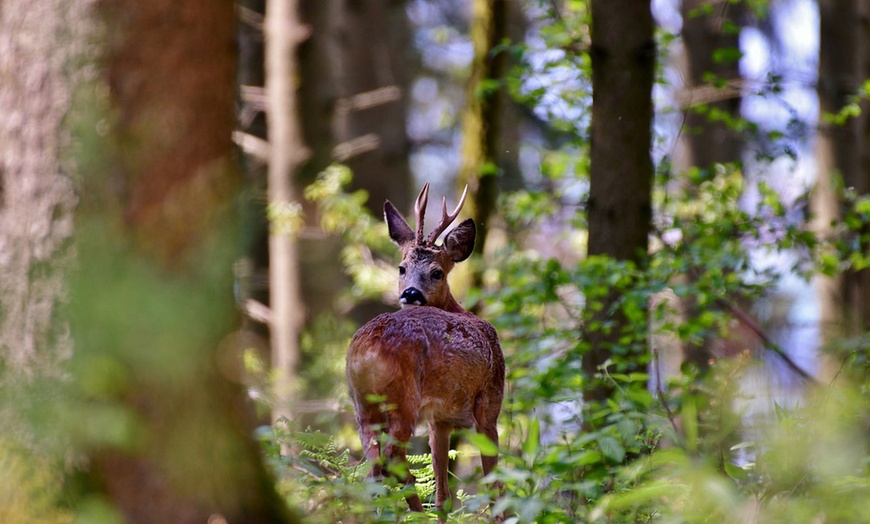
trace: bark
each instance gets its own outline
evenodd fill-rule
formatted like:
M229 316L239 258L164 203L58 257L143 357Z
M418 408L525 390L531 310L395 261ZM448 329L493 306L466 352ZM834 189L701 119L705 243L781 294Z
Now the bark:
M726 122L719 117L711 118L710 114L722 114L734 119L740 118L741 94L741 81L738 56L730 54L739 50L739 28L744 14L742 4L705 0L683 0L681 4L683 49L685 56L684 71L685 84L681 98L685 121L681 134L686 146L684 158L679 167L684 171L692 167L710 171L716 163L740 163L743 141L739 133L729 128ZM700 370L706 370L714 357L711 341L706 339L700 343L684 342L682 346L683 362L690 363ZM689 318L701 314L693 297L682 299L682 306ZM703 12L703 6L711 5L711 11ZM723 54L728 58L717 58L717 52ZM682 279L693 279L689 274Z
M299 186L312 182L318 173L328 166L333 160L332 154L336 141L333 124L338 94L338 86L335 79L337 65L341 63L340 52L340 43L337 37L338 13L341 6L340 0L325 0L318 2L300 2L300 14L304 23L310 28L310 37L300 44L298 50L299 72L299 111L304 139L311 152L311 156L301 171L297 175L297 182Z
M475 253L483 254L502 179L506 178L516 183L518 177L518 137L506 126L506 122L516 123L515 112L504 81L510 64L507 51L494 52L495 47L510 40L511 21L520 7L517 2L509 0L474 0L472 8L471 40L474 48L474 57L468 82L466 110L463 119L463 139L462 162L459 177L461 185L469 184L473 196L466 211L470 213L478 227L476 240Z
M266 87L268 99L268 132L270 144L268 187L269 205L276 209L301 214L301 208L295 211L293 206L300 206L294 186L293 175L309 154L302 141L302 132L297 111L296 79L297 75L296 47L308 36L298 17L298 6L296 0L268 0L266 8ZM292 224L285 228L273 222L269 239L270 301L272 314L271 331L273 369L278 373L276 392L278 399L274 414L274 418L284 417L291 418L292 388L296 381L300 350L299 346L300 332L304 318L298 263L297 231Z
M523 127L527 120L523 107L513 97L505 82L501 87L500 94L503 99L499 118L500 122L498 132L496 153L496 164L501 168L500 191L517 191L526 187L521 169L519 152ZM522 2L505 0L505 4L503 17L506 17L504 33L501 41L496 41L497 45L506 41L512 45L525 43L525 37L529 24ZM512 51L504 51L497 77L503 79L511 74L511 70L520 64Z
M83 28L90 2L66 0L41 0L36 2L6 1L0 9L0 157L0 366L20 375L57 374L72 352L72 342L60 310L66 301L67 288L64 281L71 260L70 241L73 230L73 211L77 201L69 168L63 160L63 151L69 144L69 133L62 131L62 123L72 102L74 83L67 71L70 63L84 52Z
M299 89L300 109L304 137L313 154L297 175L297 184L301 187L313 181L317 174L333 162L344 163L354 172L353 189L366 189L369 195L368 207L376 216L381 214L384 201L388 199L402 209L407 208L410 198L410 171L407 160L410 146L405 130L410 56L412 49L409 23L405 10L407 2L392 0L325 0L321 2L301 2L302 19L311 29L311 37L301 44L299 49L300 83ZM348 282L341 263L341 243L334 238L315 237L300 238L303 293L310 315L331 314L335 309L334 299ZM365 304L351 314L358 320L364 321L385 310L382 304ZM315 219L315 210L309 208L306 215L312 223Z
M366 189L370 196L368 203L370 210L378 216L382 213L383 202L388 199L401 209L406 209L411 195L409 159L410 145L405 129L408 98L410 53L413 49L405 2L393 0L342 0L337 22L337 41L340 45L339 63L335 65L335 79L338 97L333 123L336 143L332 153L334 158L350 167L354 174L354 187Z
M825 0L819 2L820 22L820 42L818 94L821 124L817 140L816 152L819 177L813 192L814 226L821 237L830 237L832 230L831 226L842 219L842 203L838 195L837 186L851 187L859 195L866 195L870 190L870 175L864 151L866 146L864 133L870 119L863 115L851 118L842 125L832 125L824 122L825 115L838 113L858 90L866 75L866 36L863 31L864 19L867 15L864 3L857 0ZM858 334L870 328L870 278L867 271L848 270L838 277L819 277L816 282L820 306L823 343L829 343L839 337Z
M655 59L654 25L649 2L641 0L593 0L591 4L591 45L593 96L591 128L590 189L588 204L589 239L588 252L589 256L602 255L641 264L647 254L651 215L651 196L653 169L650 153L653 110L652 99ZM602 363L608 358L626 326L626 317L610 309L617 297L611 294L605 301L602 311L593 315L613 322L613 329L593 331L587 334L591 349L583 358L583 368L590 380L583 394L587 400L602 400L612 389L601 381L591 380ZM631 24L632 31L624 31L628 20ZM627 358L643 358L639 353Z
M300 13L304 22L310 29L310 37L300 44L298 49L299 71L299 113L305 143L311 151L311 157L297 173L295 179L297 187L301 188L314 181L317 175L333 162L333 153L337 141L334 123L340 87L337 82L342 50L338 27L341 19L340 12L343 6L342 0L325 0L320 2L300 2ZM303 237L299 238L299 261L302 278L302 293L311 318L324 314L331 314L335 309L335 298L348 281L341 264L341 242L335 238ZM309 224L316 224L316 210L307 208L306 217Z
M739 117L742 98L739 65L739 57L716 58L717 51L730 53L739 50L739 27L743 13L740 3L723 3L706 0L682 0L681 11L683 22L682 35L685 58L685 84L681 99L686 120L682 134L688 145L686 165L708 169L715 163L740 162L743 140L737 132L728 128L725 122L698 111L699 107L735 118ZM702 14L698 11L705 5L713 3L713 9L709 14ZM720 84L711 84L710 75Z
M241 379L239 348L226 329L237 321L232 302L231 266L236 246L235 204L242 179L234 165L234 11L232 2L204 3L161 0L150 2L129 1L99 4L108 43L92 91L109 106L96 136L87 136L91 148L79 157L91 167L82 171L82 202L76 243L80 269L72 280L72 321L77 350L71 367L74 372L78 430L70 433L87 449L90 484L129 522L292 522L262 462L259 447L251 438L253 428ZM103 155L101 161L87 161L88 155Z

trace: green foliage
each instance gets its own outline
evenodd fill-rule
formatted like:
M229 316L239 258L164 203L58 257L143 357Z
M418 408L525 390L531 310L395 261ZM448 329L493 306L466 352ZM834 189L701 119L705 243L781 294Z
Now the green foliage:
M743 173L732 165L682 174L691 184L658 187L655 248L642 267L601 257L566 261L523 247L534 238L520 234L491 260L483 278L490 285L481 295L482 315L497 327L508 362L508 386L498 444L472 433L465 438L482 453L500 452L500 466L476 487L498 484L502 491L491 510L513 522L631 522L663 519L676 522L739 521L752 509L775 520L803 519L824 510L828 503L843 504L835 513L846 520L864 510L855 494L868 482L867 459L855 462L852 469L833 468L817 480L810 475L829 461L843 463L842 457L826 452L825 439L840 439L838 448L862 457L863 437L853 432L837 433L845 424L830 420L831 434L809 431L815 412L809 407L780 412L779 419L748 418L745 407L752 401L737 385L754 369L748 353L736 360L717 362L704 376L689 368L669 381L640 372L655 355L648 352L649 337L670 336L682 344L729 337L735 323L727 306L735 300L761 298L790 269L808 276L825 269L823 252L829 252L836 272L850 264L846 251L862 244L868 203L856 198L849 219L833 239L822 241L790 217L780 195L761 183L754 209L745 209ZM392 482L367 479L370 466L348 450L357 440L344 429L330 439L311 431L278 434L265 441L289 499L308 509L313 522L352 519L389 522L419 518L407 512L401 489ZM368 249L366 256L347 261L351 275L366 274L353 264L380 265L376 253L395 249L375 240L386 236L362 210L363 196L343 195L347 175L334 172L321 176L317 202L328 203L332 230L341 233L364 227L346 238L358 249ZM561 193L525 191L503 196L502 207L509 226L518 231L536 231L560 206ZM589 333L620 329L609 360L592 376L584 375L581 359L590 350ZM867 343L842 349L849 356L842 376L866 385ZM449 515L452 522L480 518L489 498L460 492L458 508ZM753 263L751 250L798 252L793 268L760 267ZM814 445L803 454L814 459L795 465L780 454L789 448L787 434ZM582 404L582 392L593 380L610 384L614 393L603 402ZM825 416L861 417L839 409L866 410L866 386ZM553 155L550 178L577 176L568 157ZM695 301L696 315L678 315L675 302L655 298L663 293ZM417 468L418 492L425 498L431 494L431 469ZM282 441L289 454L278 456ZM327 322L319 330L337 331ZM372 233L367 244L358 241ZM415 466L428 460L420 455Z
M409 454L408 458L412 472L416 478L416 485L409 487L402 486L389 476L383 479L370 478L372 465L355 459L348 448L339 447L334 437L309 428L304 431L291 430L287 423L260 429L259 437L272 468L280 476L279 489L292 505L303 509L307 516L305 520L312 523L357 522L428 522L435 516L432 504L426 504L428 514L417 514L409 511L405 497L414 491L425 501L433 496L435 486L430 454ZM458 507L450 515L450 522L477 522L486 521L483 516L489 497L483 494L473 495L457 490ZM449 457L454 460L460 456L453 450ZM282 454L282 449L291 451Z
M509 91L517 101L533 109L550 131L576 146L583 142L582 137L586 137L591 105L591 60L588 51L590 43L589 22L590 17L588 0L580 0L558 3L538 1L539 10L533 11L541 16L531 22L536 25L540 40L534 49L525 44L515 44L513 48L517 64L506 80ZM555 82L540 79L541 77L559 79Z
M850 119L860 117L862 113L862 105L870 96L870 80L866 80L861 86L857 93L850 96L847 103L835 113L828 113L823 115L822 119L825 124L835 126L844 126Z
M341 252L342 262L353 283L348 296L342 297L338 304L339 309L346 309L353 303L362 299L381 299L395 289L395 265L384 261L384 253L390 253L395 257L395 249L390 240L382 220L371 215L364 206L368 197L366 192L361 190L351 193L344 192L351 180L351 172L343 165L332 165L318 175L316 181L305 189L305 198L317 205L321 228L327 233L338 235L346 242Z
M47 524L67 524L73 522L73 514L67 509L59 508L62 472L47 457L38 455L5 437L0 439L0 522L11 524L28 524L36 522Z
M301 364L305 370L305 376L300 378L301 382L299 386L305 397L314 399L327 398L340 398L346 389L344 378L344 358L349 341L356 328L352 322L329 315L323 315L313 320L303 333L300 342L302 357Z
M283 202L281 203L271 203L267 205L266 211L271 230L273 234L279 235L296 236L304 224L304 217L302 207L298 202Z
M846 340L834 350L844 368L838 373L840 389L817 386L803 402L786 410L777 403L765 410L745 383L752 379L766 343L751 347L734 333L749 328L733 313L741 305L769 297L784 275L814 276L870 267L867 254L870 202L842 189L846 213L829 238L819 238L781 195L763 180L748 183L740 165L716 164L676 173L665 157L657 167L652 252L638 265L597 256L584 259L549 249L557 242L567 242L574 253L583 253L586 226L582 211L565 218L563 211L575 204L581 210L588 177L587 128L591 99L587 1L539 4L541 42L550 52L536 63L528 45L502 43L497 52L511 52L521 63L504 81L515 99L531 108L550 134L550 149L542 150L539 187L501 196L499 211L509 229L508 243L486 260L485 289L471 291L483 316L497 327L507 359L508 384L498 443L472 433L464 438L482 454L500 453L499 467L476 486L501 486L492 510L510 522L804 522L813 521L862 522L868 513L862 494L870 480L867 431L870 372L867 336ZM383 522L421 518L407 512L401 489L390 481L367 480L368 466L360 459L356 441L345 428L329 439L313 431L275 433L264 441L289 499L309 510L312 521L360 520ZM342 259L355 284L347 300L382 296L395 285L394 265L381 261L396 254L380 221L364 212L365 193L344 193L351 174L342 167L331 167L305 194L318 205L323 230L343 237L347 247ZM768 147L758 159L794 156L784 130L770 130L703 103L692 110ZM661 353L701 346L711 339L741 345L738 357L713 361L708 370L686 364L675 377L661 376ZM478 518L489 498L459 493L460 507L448 516L452 522ZM584 372L582 363L599 333L608 333L608 360L592 374ZM583 392L603 382L613 393L601 402L583 402ZM431 495L431 468L416 468L420 496ZM758 254L789 255L790 267L758 264ZM782 91L782 78L771 74L758 94L775 95ZM719 63L740 60L738 49L720 49L713 58ZM546 85L535 77L546 74L561 78L557 85ZM709 76L704 79L714 87L726 87L726 79ZM758 14L767 9L767 1L746 2ZM854 115L855 109L846 108L834 125ZM675 36L658 32L658 42L665 44ZM414 464L428 464L426 456L417 456Z
M609 521L633 520L639 515L667 522L806 522L818 519L833 522L867 522L869 500L864 496L870 483L870 464L866 453L868 442L866 429L858 421L867 419L868 397L851 388L815 390L803 407L787 410L777 407L777 418L765 421L754 429L755 439L732 445L724 463L682 447L660 450L623 468L619 475L633 483L633 489L605 495L593 511L593 517Z

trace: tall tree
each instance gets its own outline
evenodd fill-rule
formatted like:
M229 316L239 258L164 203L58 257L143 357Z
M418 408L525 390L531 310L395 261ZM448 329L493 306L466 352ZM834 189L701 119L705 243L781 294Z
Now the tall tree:
M491 217L494 213L500 188L506 181L515 188L521 178L518 169L518 144L516 107L512 103L505 80L510 65L509 52L497 47L522 37L516 33L520 26L514 22L522 15L521 5L514 0L473 0L472 5L472 21L470 30L474 53L467 89L467 98L462 125L462 154L459 178L462 184L470 184L473 196L467 208L478 225L475 252L481 255L487 240Z
M337 160L348 165L354 173L354 186L366 189L370 196L368 205L375 214L381 214L384 200L389 200L404 210L411 196L411 179L408 158L410 147L405 125L409 98L408 94L411 77L409 67L413 48L405 1L387 0L341 0L335 23L336 39L340 46L337 63L333 64L334 80L338 97L333 123L336 144L333 154Z
M410 200L411 177L408 160L410 146L405 127L412 46L405 1L373 0L356 1L332 0L327 2L304 2L300 4L303 21L310 29L310 37L299 46L299 88L300 110L304 139L313 154L296 177L300 187L313 181L317 174L333 162L343 163L353 171L353 187L364 189L369 193L368 207L373 213L381 214L383 202L388 199L404 210ZM335 311L334 299L347 281L341 266L340 245L334 238L315 237L301 238L302 290L311 316ZM353 315L366 320L383 310L383 306L368 304Z
M588 255L605 255L615 259L641 264L646 257L651 222L653 167L650 154L652 136L651 131L653 112L652 93L656 55L654 36L654 23L649 2L644 0L591 0L591 47L593 100L590 136L591 143L590 188L588 202ZM605 299L604 307L593 315L609 317L601 324L614 326L587 333L590 349L583 357L583 369L590 379L598 372L598 368L608 359L622 334L628 319L613 307L618 297L612 294ZM583 392L587 400L601 400L609 394L611 387L602 381L591 380ZM625 30L630 20L631 31Z
M70 409L78 414L72 423L87 449L91 484L129 522L286 522L291 520L266 471L248 419L237 349L226 328L234 322L230 270L235 248L235 200L242 181L234 164L234 3L160 2L129 1L99 4L107 41L90 100L109 106L96 117L98 136L83 136L82 204L78 217L77 251L80 269L74 277L71 312L76 348L72 366L76 396ZM75 113L84 119L98 110L93 104Z
M336 76L341 63L341 43L338 28L343 2L330 0L323 2L300 2L300 14L305 25L310 28L310 35L298 48L299 73L298 78L299 114L305 143L311 152L310 158L296 174L294 181L300 189L314 180L316 176L335 160L333 155L337 140L335 132L336 109L340 88ZM302 291L309 318L335 311L335 298L347 281L341 262L341 244L334 238L302 235L299 239L300 268ZM314 209L307 209L306 218L309 224L316 222Z
M291 418L290 404L300 355L300 332L304 318L298 260L297 236L302 213L294 183L294 174L307 158L309 154L302 140L302 133L297 112L296 78L297 74L297 45L308 36L300 21L295 0L268 0L266 7L266 90L268 98L268 135L270 143L269 156L268 195L270 209L274 209L269 239L269 252L272 355L273 369L278 373L276 417Z
M85 2L62 0L42 0L38 2L6 1L0 10L0 167L0 366L17 375L55 374L61 371L63 362L71 356L72 344L60 312L67 294L63 269L69 266L73 211L77 201L69 168L63 161L62 154L69 141L68 135L59 132L72 100L74 87L65 69L85 51L83 29L88 10Z
M684 171L695 166L708 174L713 172L714 164L735 164L740 162L744 141L731 124L740 118L741 92L739 33L745 10L740 2L719 2L708 0L683 0L681 4L683 52L685 57L683 66L685 83L680 99L685 118L681 136L685 145L684 159L679 167ZM692 363L698 370L706 369L713 357L711 340L706 337L701 341L687 341L683 343L682 361ZM700 314L694 296L682 300L685 310L690 317ZM679 278L692 279L694 275L688 274Z
M867 15L865 3L858 0L819 0L820 31L819 70L817 89L819 101L820 123L816 149L819 176L814 190L812 202L816 230L823 236L829 237L833 232L833 226L842 219L842 205L838 188L851 186L858 195L870 195L870 175L865 150L866 146L865 127L870 120L864 115L851 118L840 124L834 124L826 120L826 115L836 114L848 104L870 71L866 70L867 36L863 28ZM816 281L820 306L823 341L827 343L839 337L858 334L870 328L870 275L866 270L858 271L848 270L838 277L821 277Z
M685 124L681 135L687 143L687 154L686 165L708 169L715 163L740 162L743 143L739 133L730 127L728 120L740 118L741 90L739 35L743 10L739 2L716 2L709 0L682 0L681 5L683 51L685 55L684 75L685 83L681 99L685 117Z

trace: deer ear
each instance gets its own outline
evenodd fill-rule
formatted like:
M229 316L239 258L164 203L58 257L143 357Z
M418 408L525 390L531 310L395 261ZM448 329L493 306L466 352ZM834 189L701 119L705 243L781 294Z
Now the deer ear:
M388 227L390 238L401 247L414 240L414 232L391 202L386 201L384 205L384 215L386 223Z
M476 227L473 220L469 218L462 222L445 237L444 244L448 254L454 262L460 262L468 258L473 251L476 234Z

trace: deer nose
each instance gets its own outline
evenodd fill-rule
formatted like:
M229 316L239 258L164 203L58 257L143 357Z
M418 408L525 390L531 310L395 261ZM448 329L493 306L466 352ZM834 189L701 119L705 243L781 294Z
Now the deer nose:
M422 292L416 288L410 287L404 290L401 295L399 301L401 305L417 305L421 306L426 304L426 299Z

